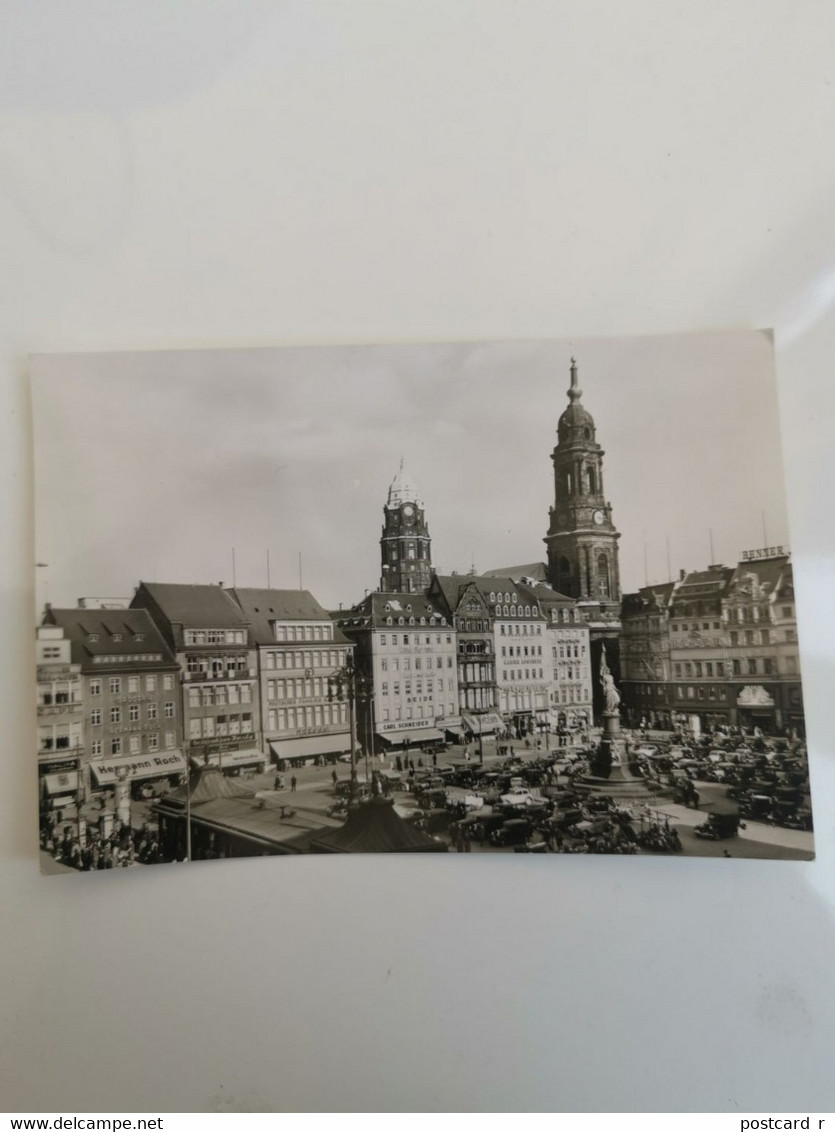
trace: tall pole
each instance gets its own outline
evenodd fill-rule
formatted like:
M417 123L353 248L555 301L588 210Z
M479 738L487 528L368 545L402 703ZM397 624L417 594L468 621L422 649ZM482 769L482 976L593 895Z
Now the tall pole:
M710 564L714 564L714 553L713 536L712 529L709 529L710 558Z
M236 562L235 549L236 548L232 547L232 565L233 587L234 589L236 586Z
M303 590L302 565L302 556L300 551L298 554L298 561L299 583L299 590Z
M671 563L670 552L669 535L665 536L666 550L666 555L668 575L668 581L673 581L672 576Z
M765 511L763 510L761 514L763 537L763 546L766 547L768 546Z
M267 585L268 590L271 588L270 567L270 552L268 548L266 551L266 563Z
M348 695L349 711L350 751L350 775L349 804L356 800L357 789L356 744L355 692L353 667L346 667L347 678L346 683Z
M190 782L191 774L191 769L189 763L189 756L186 752L186 787L187 795L186 818L186 836L187 862L191 862L191 786Z

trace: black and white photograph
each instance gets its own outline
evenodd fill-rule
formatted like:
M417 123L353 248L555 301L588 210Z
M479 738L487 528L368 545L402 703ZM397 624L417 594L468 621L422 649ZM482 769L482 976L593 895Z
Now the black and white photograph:
M645 855L807 860L814 852L791 543L785 502L772 336L768 331L730 330L640 338L47 355L32 358L35 437L38 803L41 872L53 874L257 856L385 852Z

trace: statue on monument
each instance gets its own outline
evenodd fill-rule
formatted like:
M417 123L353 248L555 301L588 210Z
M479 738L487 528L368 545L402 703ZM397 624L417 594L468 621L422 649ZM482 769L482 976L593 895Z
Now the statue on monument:
M600 673L602 688L605 701L605 714L619 715L619 706L621 698L606 660L605 643L602 648L601 656Z

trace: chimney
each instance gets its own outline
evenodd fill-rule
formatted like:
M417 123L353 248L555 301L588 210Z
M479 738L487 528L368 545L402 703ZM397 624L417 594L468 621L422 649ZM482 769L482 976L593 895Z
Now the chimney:
M685 579L686 575L686 570L682 569L680 569L679 574L679 581L683 581Z

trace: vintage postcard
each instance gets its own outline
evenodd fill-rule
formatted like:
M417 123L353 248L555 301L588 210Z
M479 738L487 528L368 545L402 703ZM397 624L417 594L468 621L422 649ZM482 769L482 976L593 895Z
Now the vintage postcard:
M793 571L784 492L772 338L767 332L728 331L652 338L47 356L32 358L36 453L37 707L39 842L43 872L90 871L246 856L357 852L587 853L811 859L813 840Z

